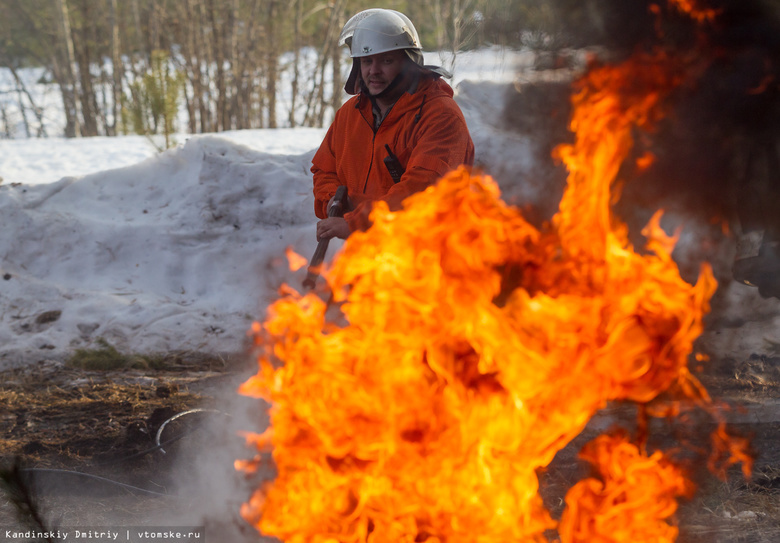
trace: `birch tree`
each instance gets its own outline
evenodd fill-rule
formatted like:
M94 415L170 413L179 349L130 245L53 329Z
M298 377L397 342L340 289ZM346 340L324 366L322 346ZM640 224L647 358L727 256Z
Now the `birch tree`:
M68 11L67 0L53 0L60 23L60 38L63 45L64 59L60 59L56 55L53 59L53 71L62 91L63 103L66 120L65 137L75 137L81 133L77 103L76 79L74 67L75 63L75 53L71 33L70 17Z

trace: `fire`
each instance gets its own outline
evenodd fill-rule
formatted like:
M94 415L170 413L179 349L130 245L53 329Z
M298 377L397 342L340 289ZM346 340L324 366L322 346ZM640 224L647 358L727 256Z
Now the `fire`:
M285 251L286 256L288 260L289 267L292 271L296 271L302 268L308 264L308 262L305 258L298 254L289 246Z
M703 2L696 0L670 0L670 4L677 7L678 10L688 15L699 23L710 22L714 20L720 12L720 10L702 7L699 5Z
M649 456L643 454L623 436L613 436L601 436L586 446L581 456L597 468L600 479L591 478L576 484L567 495L568 508L564 514L559 529L562 541L573 542L613 541L617 542L636 541L675 541L679 529L664 522L676 510L677 504L674 498L679 495L690 495L695 489L674 464L659 451Z
M661 394L706 406L710 399L686 367L717 284L706 264L695 286L683 281L671 256L676 239L660 228L660 213L645 227L646 247L638 252L629 244L626 227L611 213L620 167L632 149L634 129L650 130L663 113L663 99L682 81L684 68L662 53L636 57L621 66L593 68L576 87L572 125L576 142L556 150L571 174L558 212L548 226L538 230L503 202L493 180L459 169L405 202L403 211L391 212L380 202L372 212L373 228L351 236L325 275L335 305L324 302L315 292L304 296L286 286L284 296L270 307L266 322L253 328L259 352L259 371L239 391L270 401L271 429L248 439L261 451L272 451L278 476L254 495L241 514L263 533L290 542L449 542L544 541L553 529L562 543L586 541L674 541L678 532L672 521L678 497L691 495L693 486L668 452L647 452L641 435L634 442L624 433L601 436L581 452L598 474L575 485L566 496L567 508L559 522L552 518L540 498L538 473L583 430L590 419L610 401L654 402L648 414L664 412ZM714 440L719 461L750 463L742 443L730 439L721 426ZM239 466L251 470L261 462L260 457Z

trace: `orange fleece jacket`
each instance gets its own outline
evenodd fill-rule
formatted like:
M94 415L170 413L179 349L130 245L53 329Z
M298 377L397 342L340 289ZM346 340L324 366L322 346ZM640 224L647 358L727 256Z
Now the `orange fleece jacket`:
M391 210L398 210L405 198L432 185L445 174L461 165L473 165L474 147L462 113L453 98L453 90L448 84L436 76L423 75L414 94L405 93L400 97L375 132L371 101L363 93L352 97L337 112L334 120L312 161L315 214L322 219L327 217L327 205L339 185L346 185L354 209L344 215L351 231L364 230L370 226L369 214L374 201L385 200ZM405 170L400 182L395 184L383 161L388 154L384 144L389 146Z

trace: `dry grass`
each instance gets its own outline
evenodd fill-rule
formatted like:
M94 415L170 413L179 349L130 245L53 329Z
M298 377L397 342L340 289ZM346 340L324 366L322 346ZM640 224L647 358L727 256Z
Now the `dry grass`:
M27 465L68 468L96 473L148 488L152 484L166 485L165 472L173 469L158 458L143 457L126 464L105 464L144 450L153 444L153 433L166 416L195 407L213 407L214 378L230 375L233 369L224 360L186 357L180 353L167 356L165 370L127 369L94 371L50 362L1 375L0 398L1 458L8 462L19 455ZM691 501L682 503L676 519L680 527L679 543L767 543L780 541L780 448L776 443L780 430L780 423L742 424L738 431L753 435L757 466L751 481L745 481L737 469L723 482L708 474L699 481L700 490ZM186 497L141 496L85 486L80 493L70 487L67 492L47 493L40 498L41 507L56 525L57 518L67 518L68 523L146 525L162 512L186 519L188 505ZM723 361L702 379L714 397L765 402L775 400L780 380L776 359L755 356L741 362ZM563 511L565 491L587 474L587 468L576 460L576 453L592 436L585 433L564 450L541 478L543 499L555 517ZM246 525L236 518L215 517L214 522L239 531ZM8 522L14 511L0 502L0 523ZM658 439L676 444L680 434L671 429ZM257 541L251 531L233 541ZM238 511L238 504L229 508Z
M174 413L203 404L202 396L180 390L174 394L163 394L163 383L125 384L110 382L95 382L87 378L68 385L51 384L42 386L30 383L0 388L0 427L2 431L0 460L7 462L19 456L38 465L53 466L69 465L96 457L130 452L143 442L142 436L133 433L133 428L137 426L150 430L150 418L156 410L166 410Z
M680 515L681 521L681 530L680 543L729 543L733 542L750 543L773 543L780 540L780 491L775 482L780 472L776 467L767 466L756 471L751 481L745 481L739 472L735 472L725 481L712 481L700 489L696 497L689 503L683 504Z
M154 432L165 419L178 412L197 407L209 407L214 403L206 387L200 383L228 373L224 360L201 357L188 357L173 353L165 358L164 369L89 370L48 361L0 374L0 462L7 464L17 457L23 458L26 464L41 467L65 467L129 455L154 444Z
M179 358L173 353L132 354L122 353L115 347L102 338L95 339L96 347L76 349L68 359L66 365L72 368L97 371L114 371L128 368L161 370L168 369L171 363Z
M161 424L175 414L198 407L214 407L216 393L220 388L215 380L231 376L230 362L220 358L169 353L157 370L132 368L88 370L75 364L65 364L49 361L0 373L0 466L7 468L19 459L24 468L69 470L92 474L118 482L163 493L176 476L174 466L184 451L205 437L197 431L198 417L184 417L166 426L163 442L184 434L188 438L165 445L166 455L155 449L156 433ZM147 526L156 520L160 526L166 518L186 519L187 498L144 494L100 480L92 480L67 473L35 471L36 482L46 488L35 500L51 527L60 524ZM17 525L15 508L6 500L0 499L0 524L7 526Z

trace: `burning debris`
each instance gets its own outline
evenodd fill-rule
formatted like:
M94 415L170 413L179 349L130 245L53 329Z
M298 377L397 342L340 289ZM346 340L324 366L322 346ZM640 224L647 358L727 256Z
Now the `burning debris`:
M335 308L313 293L302 295L287 286L282 298L270 307L267 321L254 327L260 370L239 391L270 401L271 429L248 439L261 452L271 452L278 475L246 503L242 515L264 534L295 542L547 541L552 529L562 543L593 541L674 541L678 532L673 520L678 498L694 492L682 461L670 452L647 450L646 421L640 419L635 436L621 429L590 442L581 453L597 474L576 484L566 496L567 507L560 520L553 519L540 498L538 475L609 401L637 402L644 416L664 416L688 406L712 411L711 400L687 367L716 286L710 267L704 264L694 286L683 280L671 255L676 239L662 231L658 212L643 231L647 245L639 252L629 243L627 227L613 214L619 170L632 153L635 131L650 131L665 114L666 98L684 82L692 65L661 50L637 54L618 66L594 66L574 88L572 128L576 141L556 149L570 173L560 208L548 225L536 229L515 209L504 204L492 179L460 170L447 175L436 186L409 198L399 213L377 204L369 231L353 234L325 275ZM711 441L713 469L742 462L745 474L751 471L744 441L730 438L721 425ZM251 472L262 464L260 456L238 466ZM646 167L654 157L642 154L636 167Z
M242 387L242 393L261 396L272 402L270 431L250 439L262 450L272 450L279 476L269 487L257 492L243 514L264 533L286 540L317 541L436 541L507 540L543 540L545 530L556 527L539 498L537 472L582 431L590 418L611 400L651 401L670 390L707 402L685 365L715 285L707 267L695 287L682 282L669 255L671 240L655 225L647 230L653 252L640 256L623 243L621 231L610 228L593 203L590 223L579 223L591 236L577 236L562 210L550 231L536 231L513 209L503 205L492 182L460 171L445 178L433 189L410 199L404 211L392 213L380 207L374 213L374 228L351 238L326 276L348 324L343 327L327 320L327 305L313 293L302 297L293 291L272 306L267 322L255 328L261 349L260 372ZM659 452L648 455L636 444L613 437L611 442L593 445L588 456L613 479L632 471L659 486L635 489L634 494L668 504L691 489L681 471ZM574 541L587 540L579 526L605 514L627 529L637 520L629 507L619 519L594 502L593 492L603 484L590 479L571 490L591 501L571 503L560 530ZM675 510L671 505L657 509L658 516L634 531L674 531L665 521ZM611 482L601 492L633 485L634 477ZM601 454L619 457L621 464L604 466Z

